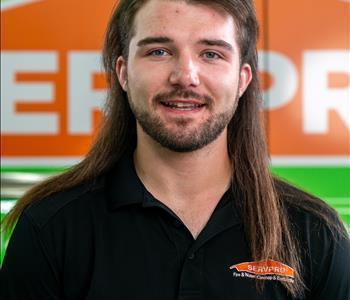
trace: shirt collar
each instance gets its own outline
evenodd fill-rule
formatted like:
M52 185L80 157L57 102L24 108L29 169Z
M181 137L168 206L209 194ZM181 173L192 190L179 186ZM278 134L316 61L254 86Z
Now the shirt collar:
M124 153L121 158L116 165L111 171L107 173L106 178L107 196L110 209L117 209L123 206L142 203L144 196L144 187L137 175L134 165L133 158L133 151L128 150Z
M144 207L165 206L154 198L146 189L137 175L134 165L133 154L135 150L129 150L124 153L116 165L106 176L107 195L109 206L112 210L117 209L124 206L136 204L140 204ZM227 226L236 224L242 222L240 211L240 209L237 204L242 196L242 193L237 188L231 187L223 196L215 210L213 216L215 216L210 225L216 227L221 227L224 222ZM230 202L229 209L221 209L228 201ZM217 218L219 214L221 217Z

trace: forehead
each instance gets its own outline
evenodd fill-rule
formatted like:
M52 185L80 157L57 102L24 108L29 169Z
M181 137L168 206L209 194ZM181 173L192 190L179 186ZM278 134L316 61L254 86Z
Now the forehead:
M134 24L134 37L138 38L142 38L149 35L171 36L187 38L192 40L197 36L202 39L204 34L207 37L235 40L235 34L236 28L232 16L222 10L207 5L199 4L190 4L185 1L173 0L150 0L139 10L135 17Z

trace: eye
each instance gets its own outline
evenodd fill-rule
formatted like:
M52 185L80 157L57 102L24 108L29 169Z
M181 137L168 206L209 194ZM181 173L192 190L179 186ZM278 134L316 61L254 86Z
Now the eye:
M156 49L150 52L149 53L150 56L159 57L161 57L169 55L169 54L166 50L162 49Z
M207 59L213 60L214 59L218 59L222 57L217 53L213 51L207 51L205 52L204 52L203 56Z

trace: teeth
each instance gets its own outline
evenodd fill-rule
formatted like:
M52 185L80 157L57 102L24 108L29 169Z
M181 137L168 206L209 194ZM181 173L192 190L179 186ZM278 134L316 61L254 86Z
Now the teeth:
M164 102L163 104L169 107L176 109L189 110L202 107L204 105L200 104L189 103L181 102Z

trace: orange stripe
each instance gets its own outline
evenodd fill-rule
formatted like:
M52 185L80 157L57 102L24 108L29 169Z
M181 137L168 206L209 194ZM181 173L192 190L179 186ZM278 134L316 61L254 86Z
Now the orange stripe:
M230 269L235 269L239 272L248 272L257 275L274 275L285 276L289 277L294 278L294 269L280 262L272 260L264 260L266 261L252 262L245 262L231 266Z

